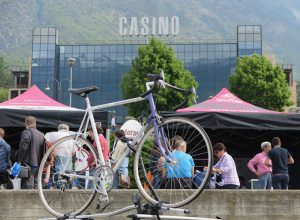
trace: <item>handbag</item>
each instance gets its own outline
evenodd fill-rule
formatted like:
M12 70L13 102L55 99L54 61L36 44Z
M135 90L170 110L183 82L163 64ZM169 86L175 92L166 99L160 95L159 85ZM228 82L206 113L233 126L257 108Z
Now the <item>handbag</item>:
M20 171L18 175L16 176L19 178L20 178L24 179L29 178L30 174L31 168L30 166L24 163L22 163L20 167Z
M12 176L20 178L24 178L24 179L29 177L31 169L30 166L24 163L15 162L12 167L11 170L11 172Z

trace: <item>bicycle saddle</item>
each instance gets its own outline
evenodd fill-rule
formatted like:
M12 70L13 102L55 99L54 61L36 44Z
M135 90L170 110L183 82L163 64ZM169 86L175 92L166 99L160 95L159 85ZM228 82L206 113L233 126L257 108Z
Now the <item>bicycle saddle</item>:
M79 95L83 97L84 97L91 92L94 91L98 90L98 87L94 86L90 86L88 87L82 88L72 89L68 89L68 93L69 92L73 94Z

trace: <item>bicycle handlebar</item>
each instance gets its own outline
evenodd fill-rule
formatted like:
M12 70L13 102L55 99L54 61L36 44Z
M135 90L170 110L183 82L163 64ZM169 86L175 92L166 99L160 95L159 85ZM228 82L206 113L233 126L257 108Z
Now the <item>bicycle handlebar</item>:
M144 97L153 92L155 85L157 85L164 88L167 87L179 92L180 92L185 96L185 100L173 109L177 109L181 107L187 103L188 101L188 96L192 94L193 94L193 102L196 103L196 98L195 100L196 95L196 91L193 85L190 89L183 89L170 84L164 81L165 79L163 70L161 68L161 72L158 74L147 74L147 77L153 80L154 81L147 82L146 85L147 91L140 96L143 97Z

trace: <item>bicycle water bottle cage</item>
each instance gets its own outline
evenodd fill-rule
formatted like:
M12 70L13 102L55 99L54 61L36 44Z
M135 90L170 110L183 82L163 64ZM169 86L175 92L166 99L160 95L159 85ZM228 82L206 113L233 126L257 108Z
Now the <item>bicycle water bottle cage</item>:
M68 93L69 92L73 94L78 95L85 98L90 92L98 90L98 87L94 86L92 86L88 87L75 89L68 89Z

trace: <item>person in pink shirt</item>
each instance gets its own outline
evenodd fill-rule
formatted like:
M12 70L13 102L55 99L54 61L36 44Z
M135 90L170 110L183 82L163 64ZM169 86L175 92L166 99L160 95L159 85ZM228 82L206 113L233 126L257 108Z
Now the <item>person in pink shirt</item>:
M98 137L100 142L102 153L105 161L107 161L109 159L109 155L110 151L108 143L106 139L103 134L103 129L99 127L97 127L97 131L99 135ZM88 163L90 168L95 166L95 163L93 155L90 153L88 157ZM90 137L93 141L93 146L96 152L97 152L97 148L96 143L92 129L89 129L89 135Z
M262 142L261 145L262 152L257 154L249 161L247 165L250 170L258 177L258 181L259 189L271 189L272 185L272 180L271 176L272 170L272 165L271 160L268 165L264 165L266 164L264 163L267 158L268 153L271 149L271 143L266 141L267 142Z

